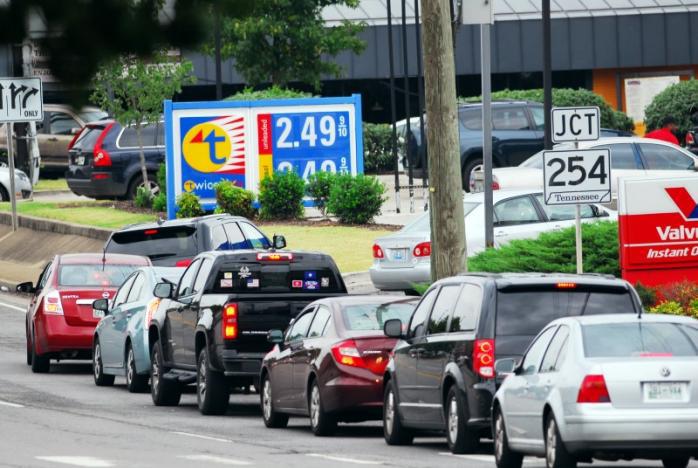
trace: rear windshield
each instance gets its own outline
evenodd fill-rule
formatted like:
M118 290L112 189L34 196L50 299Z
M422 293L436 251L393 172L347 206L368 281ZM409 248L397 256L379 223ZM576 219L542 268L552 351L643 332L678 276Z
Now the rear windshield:
M58 282L59 286L81 287L119 287L134 270L141 267L143 265L121 265L81 264L69 264L60 266L58 274Z
M408 322L416 304L396 303L398 304L369 304L353 305L343 308L342 313L344 324L347 330L363 331L374 330L383 330L383 326L386 321L392 319L400 319L404 325Z
M346 292L343 284L331 268L319 268L303 270L293 264L280 262L276 264L242 263L226 263L221 265L215 277L215 281L212 286L212 292L221 294L240 293L310 293L314 294L323 293L337 293Z
M551 290L553 291L533 291L499 292L497 302L496 334L506 336L525 335L534 336L538 334L546 324L558 318L570 316L607 314L612 313L636 312L629 291L619 292L595 292Z
M582 328L585 355L590 358L611 357L698 356L698 328L678 323L656 323L639 321L635 323L620 323L585 325Z
M94 127L90 126L92 127L87 127L82 131L74 144L72 148L76 149L80 149L88 152L93 150L97 140L104 129L103 127Z
M176 227L158 228L114 233L106 249L108 253L119 253L146 256L152 260L156 260L169 257L191 257L198 254L195 235L196 229L191 226L178 226Z

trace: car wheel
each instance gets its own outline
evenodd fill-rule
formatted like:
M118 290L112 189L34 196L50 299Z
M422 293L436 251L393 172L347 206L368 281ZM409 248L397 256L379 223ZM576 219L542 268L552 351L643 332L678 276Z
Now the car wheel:
M1 185L0 186L0 202L9 202L10 200L9 194L7 190Z
M577 462L567 450L561 437L560 436L554 416L550 415L546 423L545 434L545 456L547 468L576 468Z
M46 356L38 354L36 350L36 343L35 336L36 335L32 334L31 361L31 369L33 373L48 373L50 370L50 359Z
M210 368L207 348L205 346L199 353L197 361L197 400L200 413L206 415L223 415L227 410L229 402L229 390L224 375Z
M386 386L384 396L384 407L383 422L384 436L385 440L388 445L409 445L413 443L414 436L411 430L403 426L399 413L397 395L393 381L389 380Z
M678 457L666 458L662 459L662 463L665 468L686 468L690 461L690 456L684 456L682 457Z
M449 390L447 394L446 405L445 409L446 413L447 431L446 432L449 449L455 454L471 453L477 450L479 446L479 435L468 429L467 424L468 418L466 408L466 403L460 391L454 384Z
M93 349L93 373L94 381L97 386L112 386L116 377L112 375L107 375L104 373L104 369L101 351L101 345L98 338L95 338L95 343Z
M134 177L129 186L129 189L127 195L129 200L134 200L140 187L145 187L143 176L141 175L139 170L139 173ZM157 175L149 173L148 176L148 186L150 189L151 193L154 197L160 192L160 188L157 182Z
M508 440L503 414L499 410L495 412L494 439L494 450L496 466L499 468L521 468L523 461L523 455L511 450L508 444Z
M262 385L261 398L260 396L263 415L264 425L269 428L284 428L288 425L289 416L275 411L273 404L272 385L268 374L265 374L263 380Z
M32 362L32 352L33 344L30 337L28 326L26 326L26 361L27 365L31 366Z
M142 393L147 389L148 379L148 375L139 374L137 373L135 363L135 354L130 343L127 345L126 362L126 383L128 391L132 393Z
M331 435L335 432L337 425L336 419L330 414L324 410L321 397L319 385L316 378L312 383L310 393L308 396L308 404L311 427L313 433L317 436L327 436Z
M470 178L473 171L478 169L478 168L482 169L483 165L483 160L480 158L473 158L466 162L462 170L462 186L464 191L470 192Z
M162 377L169 371L164 365L164 361L160 349L159 342L154 342L153 349L151 355L151 370L150 374L151 386L151 395L153 402L156 406L177 406L181 398L181 390L177 382L168 380Z

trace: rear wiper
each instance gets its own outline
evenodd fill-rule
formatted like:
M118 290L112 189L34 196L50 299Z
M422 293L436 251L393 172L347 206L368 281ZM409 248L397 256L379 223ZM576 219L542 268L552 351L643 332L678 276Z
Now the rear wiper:
M148 255L148 256L151 260L154 259L158 259L173 256L178 255L175 253L159 253L161 254L156 254Z

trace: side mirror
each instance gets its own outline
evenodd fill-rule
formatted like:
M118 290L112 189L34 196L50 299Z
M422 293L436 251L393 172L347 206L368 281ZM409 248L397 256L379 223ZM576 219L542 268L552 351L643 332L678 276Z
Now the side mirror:
M94 310L102 311L106 313L108 312L109 308L109 303L108 299L98 299L93 302L92 306Z
M400 319L390 319L384 323L383 331L386 336L392 338L400 338L403 336L402 329L402 323Z
M272 329L274 330L270 330L267 334L267 341L273 344L279 344L283 343L283 333L282 331L277 329Z
M162 299L169 299L173 297L174 293L174 285L170 283L158 283L155 287L153 293L155 297Z
M274 249L282 249L286 247L287 245L284 235L280 235L274 234L272 242Z
M25 283L21 283L16 286L16 291L20 293L24 293L29 294L33 293L37 290L34 287L32 282L23 282Z
M512 358L505 358L495 361L495 373L497 377L502 377L514 374L515 370L517 366L517 361Z

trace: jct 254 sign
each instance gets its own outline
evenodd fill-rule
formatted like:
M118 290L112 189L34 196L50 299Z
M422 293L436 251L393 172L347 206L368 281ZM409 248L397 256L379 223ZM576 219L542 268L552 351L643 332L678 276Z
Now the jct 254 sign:
M222 180L232 180L236 185L256 192L260 180L276 171L293 170L305 178L317 171L346 172L357 174L363 172L363 159L360 94L345 98L320 98L256 101L230 101L179 103L165 101L168 207L168 217L173 218L176 212L175 200L181 193L195 193L206 210L216 207L214 185Z
M621 265L623 277L633 283L639 282L645 285L657 285L686 279L698 281L698 176L685 178L621 179L619 186L619 223L621 254Z

